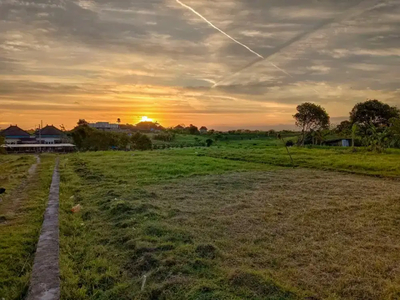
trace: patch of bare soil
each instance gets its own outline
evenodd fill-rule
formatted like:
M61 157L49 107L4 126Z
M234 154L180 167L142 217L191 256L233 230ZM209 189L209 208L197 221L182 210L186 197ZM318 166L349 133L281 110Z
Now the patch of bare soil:
M166 185L148 187L155 195L153 204L162 208L167 215L166 222L183 228L196 237L197 242L214 244L219 248L223 256L219 263L224 269L245 268L267 272L277 281L303 291L309 292L317 298L340 299L400 299L400 185L395 181L331 172L297 169L268 172L254 172L192 178Z

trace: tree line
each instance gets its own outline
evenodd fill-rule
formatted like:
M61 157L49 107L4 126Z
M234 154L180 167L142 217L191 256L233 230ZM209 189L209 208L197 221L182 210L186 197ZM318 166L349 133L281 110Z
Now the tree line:
M400 147L400 110L396 107L384 103L378 100L368 100L364 102L357 103L349 113L349 119L342 122L332 129L329 115L322 106L312 103L303 103L297 107L297 113L293 116L295 120L295 124L301 129L301 135L297 143L298 145L313 144L322 144L329 135L337 135L344 138L351 138L353 148L356 143L376 151L382 151L386 148L391 147Z
M152 142L148 136L139 132L132 135L125 133L105 131L98 130L90 127L86 124L80 123L69 133L78 150L83 151L103 151L112 149L117 150L148 150L152 149Z

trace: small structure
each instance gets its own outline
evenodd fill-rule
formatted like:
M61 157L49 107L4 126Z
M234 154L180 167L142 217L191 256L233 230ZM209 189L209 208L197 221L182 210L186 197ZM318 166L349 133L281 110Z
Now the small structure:
M5 144L26 144L35 143L35 137L30 135L29 133L23 130L16 125L15 126L11 125L6 129L4 130L0 133L5 139Z
M340 138L342 139L334 139L326 141L322 144L329 146L337 146L346 147L350 147L352 140L350 139L346 139Z
M37 130L35 134L37 143L42 144L60 144L63 142L64 134L63 132L52 125L48 125L43 128L39 130Z
M98 122L94 123L89 123L88 126L92 128L94 128L98 130L109 131L118 131L119 129L119 124L114 124L107 122Z
M175 130L184 130L185 128L185 127L181 125L178 125L173 128Z
M5 145L1 145L0 147L4 148L7 152L8 153L35 153L50 152L65 153L74 152L76 149L75 145L71 144L7 144Z
M203 134L207 133L208 129L206 128L208 127L202 126L199 131L200 131L201 134Z

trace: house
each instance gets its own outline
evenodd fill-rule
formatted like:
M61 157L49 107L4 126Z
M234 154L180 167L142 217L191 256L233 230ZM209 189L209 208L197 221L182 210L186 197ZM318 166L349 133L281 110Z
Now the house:
M36 136L36 142L39 144L60 144L63 142L64 134L63 132L52 125L48 125L43 128L39 130L37 130L35 134Z
M328 140L322 143L325 145L330 146L335 146L348 147L352 144L352 140L351 139L347 139L339 138L341 139L336 139Z
M206 128L208 127L202 126L199 131L200 131L201 134L203 134L207 133L208 129Z
M5 144L31 144L36 142L34 136L32 136L27 132L23 130L16 125L15 126L11 125L6 129L4 130L0 133L5 139Z
M98 122L94 123L89 123L88 126L92 128L94 128L98 130L109 131L118 131L119 129L119 124L114 124L107 122Z
M67 143L62 143L64 144L12 144L0 145L0 148L4 148L7 153L39 153L48 152L67 153L76 151L76 149L75 145Z

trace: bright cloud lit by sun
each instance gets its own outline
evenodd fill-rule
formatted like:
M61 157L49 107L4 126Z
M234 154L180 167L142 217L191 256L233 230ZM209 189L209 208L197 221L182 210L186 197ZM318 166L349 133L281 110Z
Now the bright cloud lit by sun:
M146 116L142 116L141 120L139 121L142 122L151 122L154 120L150 118L149 118Z

